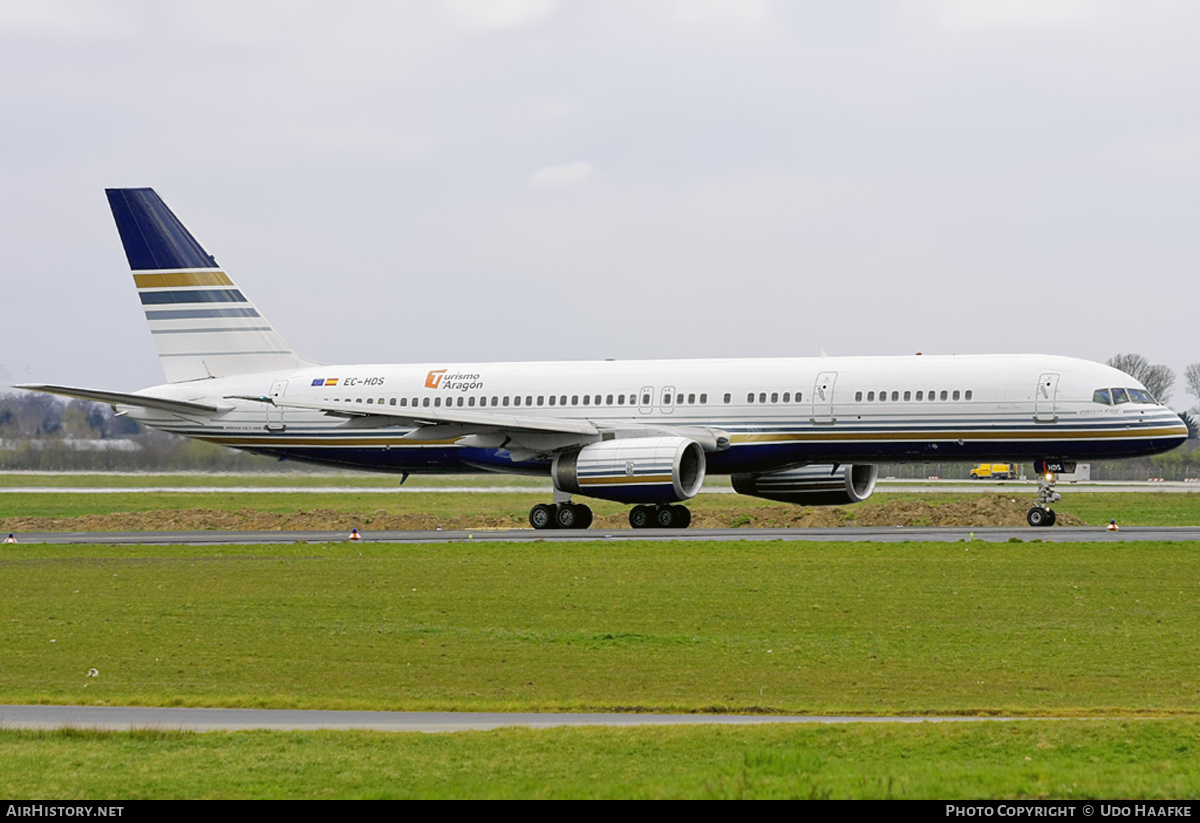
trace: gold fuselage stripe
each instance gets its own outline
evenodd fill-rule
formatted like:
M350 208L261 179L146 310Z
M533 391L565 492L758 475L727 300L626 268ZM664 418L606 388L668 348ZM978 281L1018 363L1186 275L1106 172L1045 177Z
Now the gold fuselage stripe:
M222 271L214 270L210 272L188 272L141 274L134 274L136 288L160 288L164 287L234 285L229 277Z

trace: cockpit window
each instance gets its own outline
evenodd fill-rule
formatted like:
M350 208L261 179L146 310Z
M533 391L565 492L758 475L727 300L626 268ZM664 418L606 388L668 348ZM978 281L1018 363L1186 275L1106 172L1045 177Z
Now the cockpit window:
M1110 393L1108 389L1097 389L1093 395L1093 402L1108 405L1112 404Z
M1125 390L1121 388L1112 389L1113 400L1114 404L1122 404L1130 401L1127 395Z
M1152 404L1155 402L1152 396L1147 391L1131 388L1126 390L1131 398L1132 402Z

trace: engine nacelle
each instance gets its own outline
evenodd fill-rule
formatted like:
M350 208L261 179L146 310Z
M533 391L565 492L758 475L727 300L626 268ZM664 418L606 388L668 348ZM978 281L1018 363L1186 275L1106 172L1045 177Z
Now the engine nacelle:
M835 468L828 465L811 465L785 471L756 474L733 474L732 486L740 494L801 505L840 505L860 502L868 498L874 490L878 475L878 467L873 465L845 465Z
M580 449L557 454L552 465L552 477L556 488L566 492L625 503L671 503L690 499L699 492L705 477L706 461L703 449L696 441L679 437L634 437L591 444Z

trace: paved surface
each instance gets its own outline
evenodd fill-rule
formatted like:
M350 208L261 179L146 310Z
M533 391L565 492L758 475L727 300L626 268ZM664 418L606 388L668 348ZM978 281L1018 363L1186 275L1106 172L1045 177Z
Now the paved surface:
M923 541L938 542L986 542L1039 541L1052 543L1077 542L1174 541L1200 541L1200 527L1128 527L1112 533L1099 526L1042 528L884 527L860 527L789 529L647 529L529 530L361 531L363 543L412 543L646 540L660 541L745 540L883 542ZM197 545L347 542L348 536L344 531L177 531L169 532L84 532L18 533L21 543L126 545L145 544L188 544Z
M0 705L0 726L7 728L55 728L68 727L119 730L155 728L203 731L266 729L280 730L353 729L399 732L446 732L514 727L545 728L565 726L629 726L702 724L743 725L773 723L871 723L972 722L1015 719L988 717L868 717L766 716L699 714L557 713L398 712L268 710L242 709Z

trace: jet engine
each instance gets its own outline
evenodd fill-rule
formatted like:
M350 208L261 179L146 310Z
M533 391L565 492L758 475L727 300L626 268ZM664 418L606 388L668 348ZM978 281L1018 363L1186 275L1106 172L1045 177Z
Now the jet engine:
M601 442L557 454L552 465L552 476L555 487L561 491L625 503L671 503L690 499L699 492L705 478L706 462L703 447L696 441L680 437L635 437Z
M879 467L872 465L808 465L800 468L777 472L750 474L733 474L732 486L739 494L801 505L838 505L861 502L871 496L877 481Z

